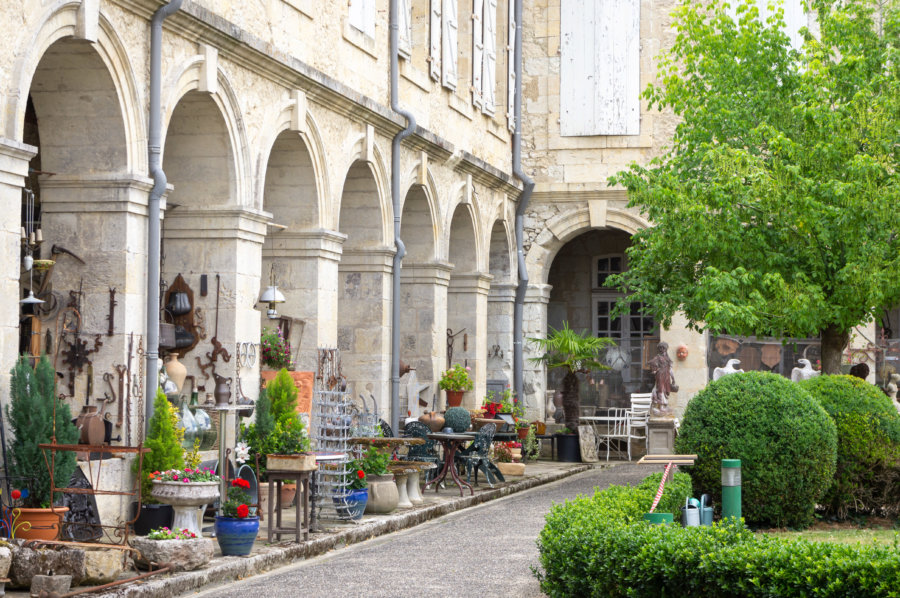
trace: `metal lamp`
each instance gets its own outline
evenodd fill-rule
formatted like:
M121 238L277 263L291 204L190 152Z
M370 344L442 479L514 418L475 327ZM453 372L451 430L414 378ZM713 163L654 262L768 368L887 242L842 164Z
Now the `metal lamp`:
M267 316L270 319L276 319L279 317L277 313L275 305L278 303L283 303L286 301L285 297L278 289L276 285L270 285L261 295L259 299L259 303L268 303Z

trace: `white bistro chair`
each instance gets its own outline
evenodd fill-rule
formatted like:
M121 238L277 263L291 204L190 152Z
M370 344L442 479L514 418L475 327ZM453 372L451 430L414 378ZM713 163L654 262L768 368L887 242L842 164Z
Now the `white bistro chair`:
M606 460L608 461L613 442L618 442L625 441L627 448L628 460L631 460L629 432L629 410L624 408L609 408L607 416L596 418L599 425L595 428L598 440L598 455L600 450L605 444L606 448ZM614 450L621 450L618 444Z
M648 431L648 423L652 400L652 393L633 393L630 395L631 405L629 412L629 456L631 440L644 440L646 446Z

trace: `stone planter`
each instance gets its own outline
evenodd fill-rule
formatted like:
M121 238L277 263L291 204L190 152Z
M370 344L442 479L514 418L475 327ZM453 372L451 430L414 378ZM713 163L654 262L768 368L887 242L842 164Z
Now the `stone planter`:
M497 462L496 465L499 470L505 477L510 476L521 476L525 474L525 464L521 463L509 463Z
M175 513L172 529L186 529L199 536L203 535L198 524L197 511L200 506L211 504L219 498L219 482L195 482L189 483L160 481L154 480L152 494L153 498L163 503L172 505Z
M315 455L311 454L299 454L289 455L267 454L267 469L275 471L313 471L317 469Z
M134 537L130 541L132 547L139 551L140 555L135 561L144 568L148 568L150 563L158 565L169 563L172 567L171 572L187 571L194 570L204 566L211 560L215 552L215 541L210 538L201 538L181 540L177 539L167 540L152 540L142 537Z
M384 475L372 475L368 476L368 499L365 510L366 513L377 514L389 513L393 511L398 507L399 501L399 493L392 474Z

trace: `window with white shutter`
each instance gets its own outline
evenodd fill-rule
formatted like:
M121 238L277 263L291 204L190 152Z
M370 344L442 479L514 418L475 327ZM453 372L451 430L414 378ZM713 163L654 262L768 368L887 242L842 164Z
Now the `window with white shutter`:
M482 75L481 79L482 85L483 111L492 116L495 111L496 52L496 31L497 9L497 0L484 0L483 35L483 41L484 45L483 54Z
M441 56L442 46L441 42L442 20L441 18L442 0L430 0L430 46L429 59L430 67L429 71L433 80L440 81L441 77Z
M399 37L398 51L401 57L406 59L410 59L412 52L412 0L399 0L398 6L399 14Z
M368 36L374 38L375 36L375 18L376 14L375 5L376 0L349 0L349 10L348 21L351 26Z
M561 7L561 43L560 88L560 116L561 136L615 135L638 135L640 126L640 0L563 0Z
M507 8L508 22L507 40L508 38L507 53L507 113L508 127L510 131L514 131L516 126L514 109L515 99L516 74L515 55L516 28L515 13L515 0L508 0Z
M441 61L442 71L442 86L455 90L457 85L458 59L458 23L457 0L443 0L442 13L442 57Z
M482 27L484 0L473 0L472 28L473 38L472 61L472 101L474 106L481 109L483 105L482 77L483 71L484 39L483 40L484 28Z

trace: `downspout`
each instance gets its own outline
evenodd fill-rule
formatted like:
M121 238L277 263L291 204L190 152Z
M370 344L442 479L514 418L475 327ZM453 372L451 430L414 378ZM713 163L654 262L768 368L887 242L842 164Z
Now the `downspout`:
M400 431L400 402L399 398L400 380L399 366L400 356L400 315L401 277L402 259L407 254L401 238L400 157L401 142L412 134L416 127L416 122L412 113L399 107L399 0L390 0L390 99L391 109L406 119L407 127L395 135L392 141L391 168L391 190L393 207L394 235L396 250L393 260L391 338L391 424L393 430Z
M153 406L158 385L159 305L160 275L160 200L166 190L167 180L161 166L161 63L162 23L166 18L180 9L183 0L174 0L156 10L151 20L148 158L149 171L154 183L148 201L148 259L146 333L146 380L144 397L145 403L145 431L153 414Z
M517 401L524 401L524 338L523 326L524 302L529 280L526 268L524 252L524 218L534 186L534 182L521 168L522 99L522 40L523 0L515 0L515 16L516 32L514 50L515 83L514 110L515 127L513 136L512 159L513 174L523 182L523 189L517 204L515 219L515 229L518 281L514 306L514 351L513 368L515 397Z

